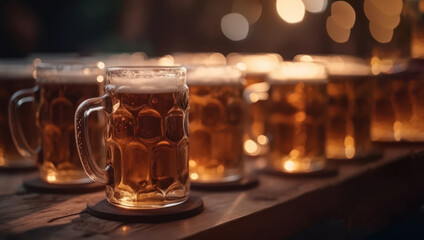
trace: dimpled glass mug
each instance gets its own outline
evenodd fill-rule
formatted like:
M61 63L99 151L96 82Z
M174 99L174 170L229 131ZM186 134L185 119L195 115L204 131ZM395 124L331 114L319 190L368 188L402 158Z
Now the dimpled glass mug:
M9 125L14 142L20 154L34 159L38 156L37 161L41 179L47 183L56 184L78 184L91 182L90 178L86 175L79 159L76 147L73 116L79 104L89 98L103 95L103 71L95 65L59 63L40 63L36 69L36 87L29 89L24 89L15 93L10 100L9 107ZM16 120L28 115L21 106L23 101L33 102L36 110L35 116L40 145L37 149L29 143L26 134L27 126ZM98 150L105 148L101 144L104 124L101 117L94 115L88 120L91 128L90 134L94 140L92 148L96 149L94 157L100 164L104 157L104 152Z
M136 209L160 208L179 204L187 200L189 192L188 165L188 114L189 110L188 95L188 88L186 84L186 69L182 67L112 67L107 70L105 93L103 97L89 99L82 103L75 114L76 140L81 161L87 174L93 180L106 186L106 197L109 202L120 207ZM107 168L102 169L92 158L93 153L90 148L89 129L87 119L90 113L97 111L103 111L106 115L106 130L105 135Z

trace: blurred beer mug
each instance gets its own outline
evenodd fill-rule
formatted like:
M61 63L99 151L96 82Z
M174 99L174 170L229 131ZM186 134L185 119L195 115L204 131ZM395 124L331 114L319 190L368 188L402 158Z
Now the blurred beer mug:
M244 86L242 77L242 73L238 68L227 66L194 66L188 68L187 81L190 91L190 142L189 161L190 177L192 181L205 183L212 182L226 182L235 181L241 179L243 175L243 140L245 113L245 108L243 100L243 92Z
M308 173L322 170L326 166L325 153L325 129L327 113L327 94L326 89L328 80L324 66L315 63L293 62L286 62L281 64L280 68L268 74L267 80L270 85L269 97L266 103L267 108L266 133L269 139L270 150L268 154L269 164L271 168L277 171L292 173Z
M176 205L185 201L189 195L188 156L189 133L188 118L189 105L188 98L188 88L186 84L186 69L181 67L112 67L107 69L106 77L105 96L85 100L77 110L75 116L76 139L80 158L86 172L90 178L96 182L106 185L106 197L109 202L117 206L127 208L158 208ZM91 127L86 120L92 112L104 112L107 118L105 140L107 153L106 157L107 167L99 166L93 158L93 151L90 146L91 137L87 133Z
M103 72L96 66L74 64L40 63L36 69L36 86L32 89L18 91L11 97L9 108L10 114L9 119L13 140L21 155L34 158L38 155L38 165L41 179L48 183L59 184L74 184L92 182L85 173L79 159L75 141L74 122L74 113L79 104L88 98L99 96L103 90ZM36 109L36 125L40 137L38 150L30 146L24 134L25 126L16 122L16 119L22 118L21 103L25 98L34 102ZM97 161L101 161L105 158L102 149L103 124L101 116L93 116L89 121L92 130L89 134L98 141L92 143Z
M382 142L411 141L424 141L424 129L422 126L422 117L424 117L422 113L422 96L421 92L423 87L423 81L420 77L419 71L413 70L408 67L408 60L393 60L388 59L384 60L373 58L371 62L373 73L377 74L373 89L371 136L372 140Z
M244 139L244 153L249 156L259 156L265 154L268 150L268 140L265 134L264 128L266 116L264 102L267 97L268 84L265 82L267 74L277 68L282 61L282 57L278 54L272 53L264 53L248 54L230 53L227 57L227 64L234 65L246 73L245 77L246 81L245 99L249 104L247 108L247 113L246 129Z
M36 162L31 156L21 156L14 145L10 132L8 106L9 100L14 93L22 89L33 87L35 82L33 75L34 69L31 62L22 60L18 61L0 61L0 168L16 168L35 167ZM33 113L33 104L23 99L21 103L22 107L22 113L20 118L16 120L23 125L25 133L28 139L28 144L34 147L37 145L37 135L33 133L36 128L34 122L35 116Z
M374 77L371 71L371 66L361 59L352 56L340 55L297 55L294 60L321 63L325 65L329 75L329 82L327 87L327 91L329 100L328 105L328 114L326 136L326 155L328 159L355 159L369 157L372 153L372 145L370 135L372 82Z

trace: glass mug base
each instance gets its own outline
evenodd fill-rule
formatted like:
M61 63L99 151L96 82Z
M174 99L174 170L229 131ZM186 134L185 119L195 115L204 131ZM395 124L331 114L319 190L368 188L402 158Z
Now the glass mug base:
M190 171L190 180L191 182L200 183L221 183L238 181L238 180L242 179L243 175L244 174L240 171L228 171L224 174L205 173L199 174L195 172Z
M83 170L60 170L42 167L39 167L40 172L40 176L42 180L48 183L55 184L78 184L91 183L92 181L86 174Z
M188 194L184 194L185 191L181 191L180 193L170 193L164 194L160 192L140 193L132 193L125 191L116 191L112 188L110 186L106 186L106 197L108 202L118 207L129 209L151 209L164 208L178 205L184 202L188 199Z
M272 167L273 169L281 172L290 173L311 173L323 170L326 166L326 161L324 157L319 157L312 159L312 160L308 158L306 159L291 159L275 161L273 162Z

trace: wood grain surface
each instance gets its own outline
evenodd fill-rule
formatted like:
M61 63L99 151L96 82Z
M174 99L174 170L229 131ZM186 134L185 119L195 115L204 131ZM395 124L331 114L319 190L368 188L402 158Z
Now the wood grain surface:
M347 219L347 228L366 227L372 232L386 225L394 218L417 207L424 202L424 156L421 151L424 147L415 145L399 147L392 146L385 149L382 158L378 160L358 163L352 162L338 163L339 170L337 175L324 177L289 177L259 173L259 186L243 191L212 192L208 191L191 191L196 195L201 196L204 202L204 212L191 218L158 224L134 223L126 223L104 220L92 216L85 211L87 202L100 200L106 196L104 192L76 195L44 194L31 193L22 188L22 180L34 177L37 173L14 173L0 172L0 238L13 239L177 239L185 238L200 239L232 239L283 238L291 235L318 221L334 217ZM248 169L252 170L257 165L262 165L261 160L255 161L249 160Z

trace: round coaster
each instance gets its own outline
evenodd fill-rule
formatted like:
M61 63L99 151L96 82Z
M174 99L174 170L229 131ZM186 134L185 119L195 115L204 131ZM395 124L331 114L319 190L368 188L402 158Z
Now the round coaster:
M33 165L16 165L0 166L0 171L3 172L26 172L33 171L37 170L37 166L35 164Z
M245 176L239 180L228 182L215 182L207 183L195 182L191 182L191 188L195 190L210 191L227 191L244 190L252 188L257 186L259 182L257 176L253 175L247 175Z
M188 199L185 202L175 206L163 208L153 209L128 209L122 208L115 206L110 203L105 199L97 202L87 204L87 212L92 215L99 218L115 221L128 222L138 222L153 223L166 222L186 218L191 217L200 213L203 209L203 201L201 197L195 196L190 195Z
M322 169L316 171L310 172L284 172L275 170L271 168L267 167L262 170L259 171L269 175L281 176L298 177L329 177L334 176L338 174L338 168L335 166L331 164L326 164L326 166Z
M44 182L41 178L37 177L37 178L23 181L23 186L28 190L40 193L63 194L77 194L93 192L99 191L105 189L104 185L101 185L93 182L89 183L75 184L53 184Z
M366 155L350 159L346 159L328 158L327 161L329 162L337 164L360 164L375 161L381 159L383 155L384 154L380 151L375 150L375 151L372 152Z

